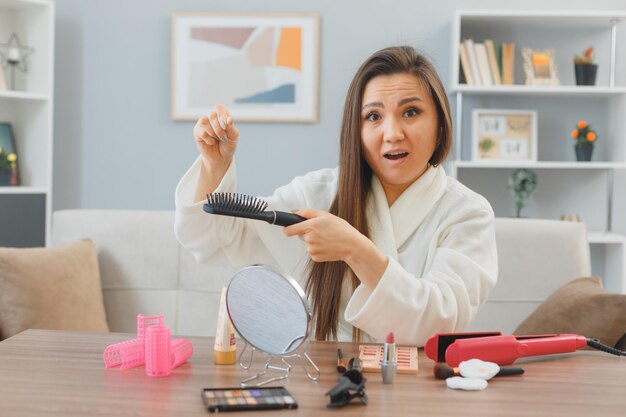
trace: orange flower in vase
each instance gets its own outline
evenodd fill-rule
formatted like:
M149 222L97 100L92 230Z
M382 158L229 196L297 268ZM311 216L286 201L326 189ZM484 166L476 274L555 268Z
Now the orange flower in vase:
M582 120L577 123L577 128L571 131L571 136L576 141L575 146L576 157L578 161L591 161L592 154L597 135L595 131L591 129L590 125L586 121Z

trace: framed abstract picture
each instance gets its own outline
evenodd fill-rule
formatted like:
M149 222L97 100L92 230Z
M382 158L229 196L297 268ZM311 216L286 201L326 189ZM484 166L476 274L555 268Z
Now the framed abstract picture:
M217 104L224 104L230 111L236 121L273 122L316 122L318 115L319 21L319 14L236 14L182 13L172 15L172 46L171 111L173 120L194 120L207 113Z
M510 162L514 164L521 162L537 162L537 112L533 110L515 110L475 109L472 113L472 160L484 162Z

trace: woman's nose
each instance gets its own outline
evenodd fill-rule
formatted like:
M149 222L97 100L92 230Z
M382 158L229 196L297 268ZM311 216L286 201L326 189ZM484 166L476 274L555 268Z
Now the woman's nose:
M383 141L388 142L393 142L404 139L404 134L401 127L400 123L394 118L390 118L392 117L386 119L383 135Z

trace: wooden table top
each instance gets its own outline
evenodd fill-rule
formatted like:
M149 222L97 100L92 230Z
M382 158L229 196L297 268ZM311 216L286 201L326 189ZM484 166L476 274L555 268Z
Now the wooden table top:
M336 349L341 346L347 359L357 354L359 345L349 343L314 342L308 351L323 373L318 382L308 380L299 366L294 366L291 377L278 383L292 392L300 407L296 410L260 411L264 415L306 415L335 414L359 416L529 416L626 416L626 358L593 351L586 351L518 361L517 365L524 367L526 372L523 376L500 377L491 380L487 389L478 393L446 389L445 382L433 378L433 363L419 351L419 373L415 375L398 374L393 385L382 385L380 374L366 373L369 402L368 406L358 405L358 401L339 410L327 410L328 397L323 394L337 383ZM194 347L194 353L189 362L175 369L170 376L159 378L147 377L143 366L123 371L118 368L105 368L102 357L105 346L131 338L135 335L115 333L95 333L29 330L0 343L0 416L14 417L27 416L202 416L208 414L201 400L200 392L202 387L236 387L246 372L235 366L214 366L211 338L189 337ZM251 416L253 411L227 414Z

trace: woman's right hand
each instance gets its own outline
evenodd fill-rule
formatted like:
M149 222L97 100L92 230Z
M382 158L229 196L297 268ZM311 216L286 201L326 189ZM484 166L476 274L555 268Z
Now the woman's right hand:
M214 108L209 114L200 118L194 127L193 131L194 139L202 157L205 169L212 171L225 171L230 163L236 150L239 133L228 110L225 106L218 104Z

